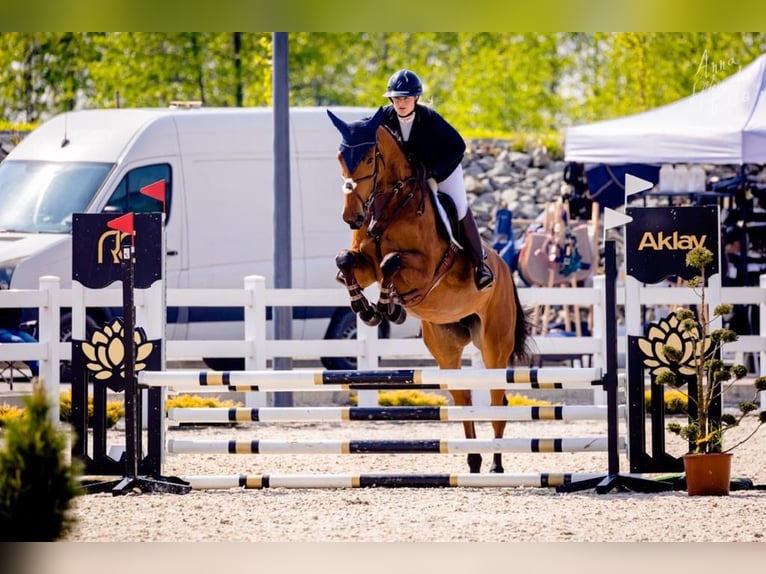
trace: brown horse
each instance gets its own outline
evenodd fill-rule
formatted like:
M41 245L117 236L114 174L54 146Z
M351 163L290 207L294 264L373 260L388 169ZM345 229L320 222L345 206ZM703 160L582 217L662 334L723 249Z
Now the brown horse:
M423 341L439 366L444 369L460 369L463 349L470 341L479 348L485 368L507 368L510 360L519 361L527 356L528 327L527 312L522 308L509 268L496 252L484 245L496 280L490 288L481 292L476 289L469 260L444 231L424 175L411 165L397 139L381 122L383 113L381 108L372 118L347 124L328 110L328 114L343 138L338 156L344 181L343 220L352 228L352 245L337 256L338 275L349 291L352 309L369 325L377 325L384 318L395 323L403 322L407 312L421 320ZM378 305L371 305L362 290L375 282L381 286ZM470 390L451 390L455 405L471 405ZM490 390L492 405L507 404L504 389ZM478 454L468 454L470 472L480 472L482 457ZM501 453L495 453L490 472L503 472ZM494 438L502 438L506 421L493 421ZM463 422L466 438L476 438L474 422Z

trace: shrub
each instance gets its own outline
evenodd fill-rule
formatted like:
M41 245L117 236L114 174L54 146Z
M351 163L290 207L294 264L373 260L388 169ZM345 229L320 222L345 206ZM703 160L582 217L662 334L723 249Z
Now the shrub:
M24 409L15 406L4 404L0 404L0 428L6 426L9 421L15 420L21 417L24 413Z
M231 408L241 406L241 403L236 403L230 400L222 400L217 397L204 396L183 394L169 397L166 402L166 410L172 408L220 408L227 407Z
M669 389L665 391L663 399L665 411L665 414L670 415L680 415L687 414L688 404L687 396L681 391ZM645 409L647 413L652 413L651 400L651 391L646 391L644 395Z
M396 391L383 391L379 393L379 405L384 406L446 406L448 402L446 397L442 395L434 393L428 393L416 390L400 390Z
M382 406L447 406L449 402L445 395L433 393L428 393L416 390L399 390L397 391L380 391L378 394L378 403ZM506 395L509 406L547 406L551 404L549 401L534 399L515 393L510 393ZM358 398L356 394L349 396L349 400L352 405L358 405Z
M521 395L517 393L510 393L505 396L508 402L508 406L549 406L551 405L550 401L535 399L530 398L524 395Z
M49 419L49 405L42 389L36 389L33 394L25 398L26 415L7 422L4 447L0 452L0 541L55 541L68 532L74 522L69 513L72 499L81 493L76 477L80 471L80 464L75 460L70 466L63 457L67 447L66 436L55 427Z
M111 428L125 415L125 411L123 403L119 401L108 401L107 405L106 422L107 428ZM64 392L59 395L60 407L60 421L72 424L72 402L71 391ZM88 396L88 427L93 427L93 417L94 413L93 396Z

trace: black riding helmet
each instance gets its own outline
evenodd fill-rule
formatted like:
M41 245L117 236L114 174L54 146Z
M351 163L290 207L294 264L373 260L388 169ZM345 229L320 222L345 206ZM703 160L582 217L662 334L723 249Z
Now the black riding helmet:
M387 85L387 90L383 96L387 98L409 96L418 96L422 95L422 83L419 77L413 72L407 69L403 69L394 73L390 78Z

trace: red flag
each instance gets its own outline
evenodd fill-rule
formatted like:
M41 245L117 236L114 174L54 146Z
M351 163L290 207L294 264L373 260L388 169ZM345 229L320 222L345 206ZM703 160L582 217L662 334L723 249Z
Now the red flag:
M164 178L140 188L140 193L162 202L162 210L165 214L166 188L166 184Z
M134 215L132 211L122 216L107 222L107 226L112 229L114 229L133 236L134 230Z

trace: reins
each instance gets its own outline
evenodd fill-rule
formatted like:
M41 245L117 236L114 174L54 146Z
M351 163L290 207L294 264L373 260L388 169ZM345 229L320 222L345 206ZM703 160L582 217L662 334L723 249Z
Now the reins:
M418 181L416 177L412 176L405 179L396 181L392 187L388 190L375 190L368 199L369 202L366 219L369 222L367 234L377 242L391 223L397 219L401 211L407 206L414 195L417 188ZM380 215L388 209L389 205L408 184L412 186L409 192L394 206L393 210L387 218L383 219ZM376 210L376 200L382 196L385 200L380 210ZM420 217L424 211L424 202L422 201L418 211Z

